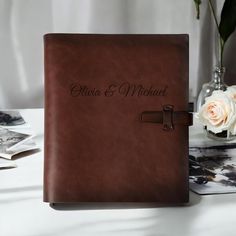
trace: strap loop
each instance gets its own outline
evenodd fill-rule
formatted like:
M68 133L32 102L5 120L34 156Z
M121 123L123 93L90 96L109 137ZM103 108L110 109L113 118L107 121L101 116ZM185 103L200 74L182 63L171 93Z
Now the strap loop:
M163 130L166 131L170 131L174 129L173 118L173 110L174 106L172 105L164 105L163 108Z
M193 124L193 115L187 111L174 111L174 106L172 105L164 105L162 111L145 111L141 113L140 120L142 122L163 124L163 130L166 131L170 131L174 130L175 126L175 125L179 125L190 126Z

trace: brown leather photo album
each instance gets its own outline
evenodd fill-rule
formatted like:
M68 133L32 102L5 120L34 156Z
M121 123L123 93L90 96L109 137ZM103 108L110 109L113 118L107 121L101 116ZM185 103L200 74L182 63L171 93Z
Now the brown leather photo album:
M188 202L189 193L188 184L188 126L192 123L192 118L188 111L188 104L189 44L187 35L116 35L82 34L48 34L44 36L45 56L45 149L44 172L44 201L52 203L105 202L138 202L181 203Z

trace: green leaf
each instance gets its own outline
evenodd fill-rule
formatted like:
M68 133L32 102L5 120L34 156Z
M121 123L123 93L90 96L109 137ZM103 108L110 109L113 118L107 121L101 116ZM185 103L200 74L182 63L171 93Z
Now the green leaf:
M200 19L200 8L201 0L194 0L195 5L197 14L196 18L199 19Z
M220 23L219 28L220 35L225 44L229 37L234 31L236 26L236 0L225 0L222 10L221 15L221 19Z

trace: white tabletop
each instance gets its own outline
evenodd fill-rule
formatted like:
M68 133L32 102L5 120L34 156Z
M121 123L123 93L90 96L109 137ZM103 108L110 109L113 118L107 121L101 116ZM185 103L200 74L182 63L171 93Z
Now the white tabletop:
M228 194L200 196L190 192L190 202L187 206L151 208L136 207L131 208L119 206L112 207L111 205L91 205L68 208L55 209L42 201L43 169L43 109L30 109L28 110L21 110L22 115L30 123L34 133L36 134L35 140L40 147L41 151L31 155L16 159L18 167L13 169L0 170L0 236L84 236L88 235L117 236L200 236L220 236L224 235L231 236L236 236L236 194ZM201 130L194 127L191 130L192 141L195 137L200 135Z

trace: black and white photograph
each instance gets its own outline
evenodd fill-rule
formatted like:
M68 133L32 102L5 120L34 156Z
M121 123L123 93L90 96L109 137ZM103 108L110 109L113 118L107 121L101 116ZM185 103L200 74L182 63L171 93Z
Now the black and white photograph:
M1 159L0 157L0 170L3 169L7 169L16 168L17 166L15 162L11 160Z
M25 142L31 138L32 136L28 134L19 133L17 132L11 131L7 129L1 128L0 131L0 156L1 154L1 153L5 153L12 149L13 148L17 146L23 144L21 143Z
M25 121L21 115L18 111L0 111L0 126L16 126L20 125L25 124Z
M190 182L190 189L195 192L201 194L206 194L225 193L236 192L236 144L234 143L229 145L216 146L196 147L190 147L189 151L190 155L189 154Z

